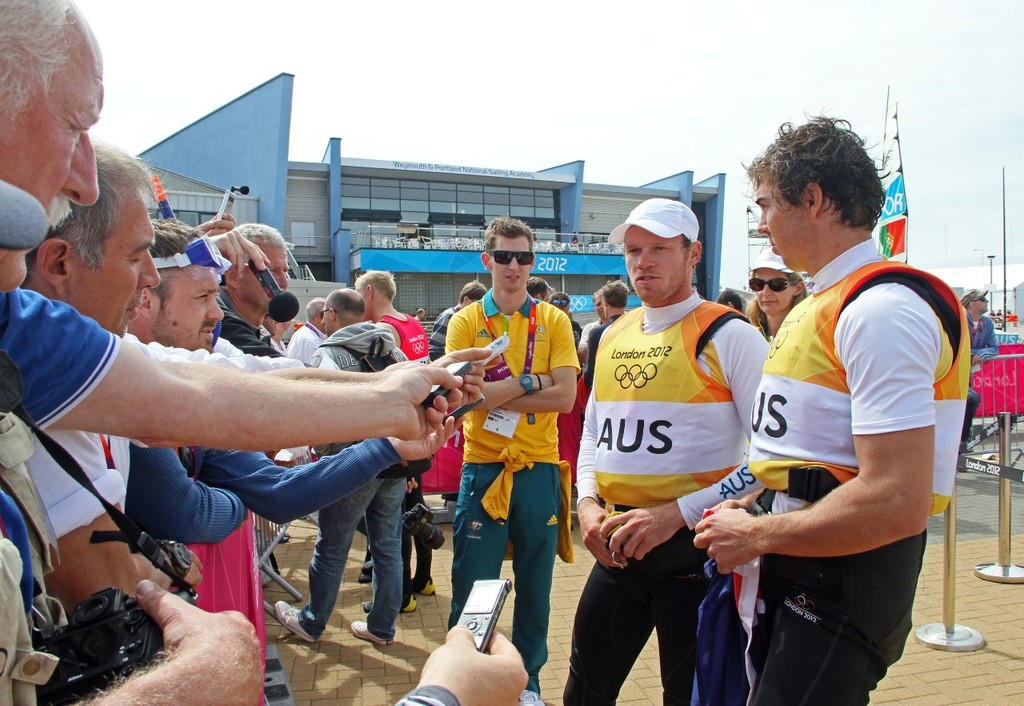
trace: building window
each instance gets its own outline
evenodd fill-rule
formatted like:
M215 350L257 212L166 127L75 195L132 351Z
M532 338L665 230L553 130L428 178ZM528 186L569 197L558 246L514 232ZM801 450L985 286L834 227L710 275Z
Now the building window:
M291 242L298 247L315 247L315 222L307 222L293 221L291 225Z

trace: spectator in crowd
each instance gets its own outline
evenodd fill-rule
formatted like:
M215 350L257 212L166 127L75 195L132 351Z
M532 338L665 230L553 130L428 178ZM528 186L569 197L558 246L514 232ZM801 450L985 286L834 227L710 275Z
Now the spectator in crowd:
M414 317L422 324L422 323L426 316L426 311L422 308L418 308Z
M245 353L273 357L282 356L280 352L261 335L260 328L268 312L269 299L257 277L248 267L235 267L226 273L220 295L220 304L224 314L221 336ZM287 254L288 244L276 229L262 224L243 224L234 229L237 234L259 247L270 263L268 270L282 290L288 289L287 270Z
M394 643L397 616L402 608L402 510L410 467L423 461L401 462L384 466L375 478L354 493L321 509L318 516L319 531L309 572L310 600L302 609L294 608L286 601L277 601L274 614L287 629L304 641L315 643L323 633L336 605L343 572L357 525L365 516L367 536L373 552L373 602L366 621L354 621L350 627L355 637L383 646ZM315 367L365 373L383 369L407 358L396 346L390 331L364 320L363 300L355 289L338 289L328 296L327 307L338 314L328 322L328 337L310 360ZM338 444L318 451L336 452L346 445Z
M963 421L970 357L966 320L955 294L939 279L898 262L883 261L871 237L886 198L874 160L846 121L817 116L801 126L783 125L775 142L747 168L762 215L758 228L790 269L809 272L815 293L783 322L767 357L751 420L750 471L772 492L760 500L772 513L756 515L728 503L698 524L695 544L715 559L722 574L761 555L760 586L766 608L767 656L752 696L754 703L832 703L840 693L844 703L867 703L872 690L902 653L911 627L912 607L925 547L928 514L943 511L954 486L958 436Z
M564 292L553 292L548 296L547 301L557 308L561 310L569 317L574 339L574 343L578 346L582 330L581 326L574 318L571 309L571 300L568 294Z
M305 323L295 331L288 344L286 356L299 360L308 365L313 354L327 335L324 326L323 319L325 308L325 299L321 297L315 297L308 302L305 309L306 317Z
M580 597L574 624L569 674L564 693L564 704L613 703L653 628L657 630L665 704L690 704L696 658L698 609L708 588L703 569L708 554L693 547L694 529L704 510L722 501L722 487L743 487L748 473L742 462L749 433L748 419L768 346L736 311L701 299L691 282L702 252L696 215L684 204L667 199L651 199L638 205L608 238L611 243L623 242L627 271L644 306L622 316L624 284L616 281L600 290L610 316L622 317L591 345L598 371L586 413L577 484L580 533L596 562ZM624 360L642 362L628 368L619 363Z
M75 205L59 227L30 255L25 287L53 300L66 302L116 336L123 336L127 322L136 316L145 289L160 282L152 260L144 255L153 238L145 199L151 187L148 173L139 161L122 151L98 142L95 147L99 199L91 206ZM120 542L91 543L93 531L116 531L116 526L95 498L61 468L36 438L30 470L57 539L60 561L48 578L49 592L70 608L100 589L112 586L131 592L140 579L150 579L166 588L168 580L154 571L149 562ZM123 508L128 461L128 440L71 430L54 430L51 436L76 458L99 491L112 503Z
M465 284L460 293L458 304L443 311L435 321L429 339L429 345L430 357L433 362L444 355L448 326L451 317L458 311L472 303L478 301L483 297L487 290L481 282L471 281Z
M729 288L724 288L716 299L716 303L722 304L728 306L741 313L745 313L745 308L743 299L739 293L734 290Z
M971 335L971 355L972 375L979 370L983 361L993 359L998 353L998 346L996 341L993 321L984 313L987 309L987 294L985 290L971 289L964 293L960 300L966 311ZM973 420L981 403L980 394L969 385L967 392L965 417L961 437L962 444L968 442L973 426Z
M539 301L547 301L553 290L547 282L542 278L538 276L532 276L527 279L526 290L529 295Z
M512 344L487 374L482 405L464 416L465 460L453 528L454 557L452 571L453 594L449 626L454 627L476 579L497 579L510 541L514 546L513 571L517 579L512 641L523 656L529 680L520 704L539 703L539 672L547 657L547 638L553 565L557 547L564 558L571 557L571 542L566 548L569 474L560 470L556 427L557 413L569 411L575 398L575 384L578 368L569 319L558 309L527 294L527 279L534 260L532 229L520 220L499 216L486 227L482 265L491 273L493 284L481 304L461 309L450 321L446 348L450 351L473 345L486 345L507 332Z
M612 280L603 286L598 292L606 319L604 323L593 328L590 333L584 349L587 353L583 382L588 394L593 385L595 363L598 344L605 330L615 321L624 314L628 299L629 291L625 284L619 280Z
M389 272L370 270L357 277L354 287L364 300L366 308L366 319L382 326L391 333L398 347L404 352L408 359L414 362L429 362L429 351L426 333L418 318L398 312L392 304L397 293L393 275Z
M287 354L287 344L283 341L283 337L286 332L292 328L292 321L279 322L268 315L263 319L261 332L265 330L266 334L263 340L271 346L276 351L283 356Z
M751 271L749 286L756 296L750 300L747 309L747 317L769 342L773 340L785 318L795 306L806 298L807 292L803 279L784 264L781 258L773 253L771 248L767 247L758 256Z
M580 339L580 344L578 348L581 365L587 360L588 351L586 347L589 340L589 333L597 326L607 323L607 318L604 301L601 295L600 289L592 294L592 302L594 307L594 311L598 319L587 324L582 328Z
M998 353L998 346L995 334L995 328L992 319L985 314L989 307L986 290L970 289L961 296L961 302L967 314L971 337L971 366L979 366L981 362L995 357Z

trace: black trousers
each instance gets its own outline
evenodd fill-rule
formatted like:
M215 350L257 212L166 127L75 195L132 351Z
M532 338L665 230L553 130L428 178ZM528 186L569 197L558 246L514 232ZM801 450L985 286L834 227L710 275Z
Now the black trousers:
M661 674L665 704L690 704L696 651L697 610L706 593L708 583L702 573L702 564L696 562L691 575L653 576L631 565L623 569L608 568L596 563L582 592L574 623L569 674L563 696L565 706L607 706L615 703L621 688L653 630L657 629Z
M766 602L766 619L770 636L767 659L755 692L755 706L822 704L837 706L869 703L869 694L885 675L888 667L900 658L912 624L911 613L925 547L925 533L856 555L818 559L766 555L762 565L762 592Z

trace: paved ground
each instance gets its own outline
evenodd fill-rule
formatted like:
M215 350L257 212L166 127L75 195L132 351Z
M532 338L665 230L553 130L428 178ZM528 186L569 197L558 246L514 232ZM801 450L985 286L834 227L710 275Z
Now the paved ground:
M994 478L962 472L958 477L959 498L956 555L956 622L983 633L988 645L975 653L940 652L920 646L910 636L904 656L874 693L873 703L926 704L1024 704L1024 681L1016 672L1024 667L1024 586L992 583L973 577L973 566L997 560L997 483ZM360 603L370 598L370 588L354 581L365 547L356 537L335 615L321 641L312 645L299 641L270 618L267 625L268 641L276 643L297 704L390 704L416 684L420 668L431 650L443 641L449 608L451 541L434 555L434 578L438 590L436 596L420 597L417 612L400 616L396 644L384 649L356 639L348 630L349 622L363 618ZM547 703L558 705L567 669L572 623L577 599L593 562L576 535L576 563L569 565L556 561L549 640L550 659L542 674L542 692ZM942 521L937 517L929 525L929 542L915 610L915 626L942 622L943 564ZM306 591L307 569L315 537L314 526L302 520L291 526L292 541L276 550L283 575L301 591ZM654 639L646 647L619 699L620 704L654 704L662 702ZM1013 525L1020 529L1024 504L1020 485L1014 485ZM1021 562L1024 535L1013 536L1013 557ZM266 591L270 603L288 596L272 583ZM511 605L505 608L500 628L509 633Z

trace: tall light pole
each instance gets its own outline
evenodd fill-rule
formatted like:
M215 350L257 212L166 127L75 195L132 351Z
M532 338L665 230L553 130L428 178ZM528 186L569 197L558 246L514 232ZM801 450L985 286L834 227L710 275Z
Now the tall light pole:
M983 249L979 248L974 248L973 251L981 253L982 259L982 264L984 264L985 260L985 254Z
M990 266L990 274L989 283L993 285L994 289L994 277L993 270L995 255L988 255L989 262Z

